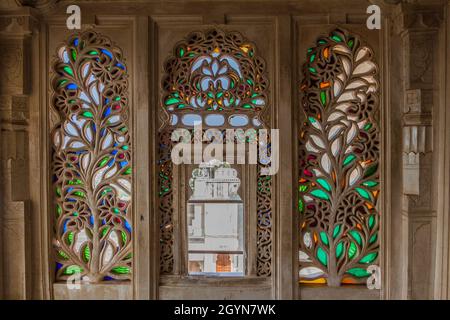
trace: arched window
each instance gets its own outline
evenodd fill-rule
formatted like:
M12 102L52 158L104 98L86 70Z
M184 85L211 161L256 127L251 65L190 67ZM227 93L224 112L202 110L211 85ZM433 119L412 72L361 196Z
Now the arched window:
M341 29L337 29L328 36L319 38L315 47L308 50L307 57L308 61L304 66L304 78L301 85L302 97L302 106L305 117L300 131L299 184L300 240L300 281L306 283L326 283L330 286L339 286L344 283L364 283L370 274L367 270L369 265L376 264L379 254L379 230L380 216L376 206L379 195L379 133L377 117L379 84L377 78L379 69L373 60L373 51L357 37Z
M54 199L54 242L57 280L61 280L78 273L84 281L95 282L113 279L131 279L131 245L131 144L128 123L128 89L127 70L121 50L111 43L109 39L93 31L88 31L70 37L59 49L53 67L52 87L53 91L51 104L57 120L52 132L53 149L52 168L52 180Z
M171 151L173 147L171 136L174 129L181 128L191 130L195 123L201 123L204 129L218 128L222 133L220 138L224 143L227 138L225 134L226 129L236 129L236 135L231 139L245 141L249 138L249 130L253 130L255 137L258 130L268 128L270 122L268 96L268 81L266 77L265 62L257 55L255 45L247 40L239 32L227 32L217 29L211 29L204 32L193 32L183 40L176 44L171 55L164 64L165 73L162 80L162 89L159 140L159 156L160 242L161 246L160 263L161 274L170 274L174 272L174 191L173 186L176 182L173 176L174 169L171 160ZM260 276L271 276L271 221L272 217L271 200L271 177L260 175L261 170L269 164L261 160L255 169L257 178L253 181L256 201L257 225L254 231L257 235L254 253L256 257L256 274ZM202 263L193 261L189 263L193 270L202 270ZM193 136L189 139L199 139L205 141L204 137ZM231 164L236 163L234 157L231 162L227 159ZM270 150L270 144L265 144L266 148Z

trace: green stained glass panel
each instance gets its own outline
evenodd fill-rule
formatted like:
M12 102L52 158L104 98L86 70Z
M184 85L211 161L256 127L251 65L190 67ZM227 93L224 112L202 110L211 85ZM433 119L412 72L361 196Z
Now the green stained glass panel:
M89 246L87 246L84 248L83 257L86 262L88 262L90 260L91 256L91 254Z
M356 188L356 190L360 196L367 200L371 200L370 194L365 190L361 188Z
M325 266L329 265L328 264L328 257L326 252L320 247L319 247L317 251L317 257L320 262Z
M336 258L339 259L341 257L344 250L344 246L343 242L339 242L337 246L336 247Z
M356 159L356 156L352 154L348 156L347 156L344 161L343 164L345 166L349 165L352 162Z
M367 264L371 263L377 258L378 254L379 253L374 252L372 253L371 253L362 258L362 259L358 262Z
M74 274L83 272L83 269L80 267L76 265L70 265L72 266L68 266L64 271L63 274L68 275L72 275Z
M322 91L320 95L322 105L326 105L327 101L327 97L326 92Z
M336 238L340 233L341 229L341 225L336 225L333 231L333 238L336 239Z
M354 230L352 230L349 232L352 236L357 242L360 245L362 245L362 239L360 233Z
M327 234L324 232L320 232L320 237L322 242L327 246L329 245L329 242Z
M326 190L330 192L331 191L331 187L328 182L324 179L317 179L317 182Z
M346 273L351 275L357 278L364 278L370 276L370 272L369 274L365 269L359 268L351 268L353 269L349 269Z
M369 217L369 221L368 224L369 222L369 227L372 229L374 225L375 221L375 217L376 216L372 215Z
M113 273L120 274L126 274L130 273L130 268L128 267L116 267L111 270Z
M363 183L363 185L370 188L374 187L378 185L378 182L372 181L367 181Z
M72 76L74 75L73 72L73 71L69 66L65 66L63 69L66 73Z
M329 200L329 197L327 193L321 190L317 189L312 191L311 190L311 194L316 197L320 199L327 200Z
M353 258L357 252L357 248L355 244L353 243L355 242L350 242L350 245L348 251L348 255L349 259L353 259Z

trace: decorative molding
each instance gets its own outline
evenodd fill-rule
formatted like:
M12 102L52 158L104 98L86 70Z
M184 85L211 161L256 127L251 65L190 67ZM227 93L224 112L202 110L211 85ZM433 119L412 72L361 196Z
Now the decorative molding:
M415 216L410 219L410 224L409 228L410 238L409 240L411 245L410 251L410 255L411 262L409 268L410 277L409 282L408 299L429 299L432 292L432 285L431 281L432 277L432 270L431 263L433 255L433 236L435 229L435 218L429 216L425 217Z
M42 11L43 12L47 11L55 7L58 2L61 2L61 0L2 0L0 3L0 10L10 11L19 10L23 8L29 7L38 9ZM75 2L77 1L73 1L71 2Z
M442 18L440 9L435 8L431 11L417 12L408 11L399 17L403 22L401 35L403 39L404 49L404 76L405 82L403 122L403 176L404 194L411 196L408 206L413 207L431 207L431 195L427 193L432 184L432 169L429 168L433 149L433 111L434 107L433 90L435 84L436 70L436 51L438 47L436 43L438 30ZM417 199L423 197L427 199Z
M17 1L2 1L0 10L8 9L0 14L0 67L2 71L2 78L0 84L0 147L2 151L0 161L0 187L2 191L0 198L2 202L0 209L0 215L2 222L0 240L3 244L0 253L2 264L2 274L7 275L3 280L3 299L25 299L29 297L30 282L28 279L30 267L30 232L26 229L30 225L28 221L30 212L28 207L29 191L29 158L28 149L29 97L24 94L28 92L29 82L29 69L27 53L30 49L30 41L27 40L38 27L37 21L29 8L20 8L21 2Z
M21 1L25 3L28 2L31 7L44 11L49 10L56 6L62 0L24 0Z
M39 26L35 17L29 14L22 13L18 14L5 15L0 17L0 36L5 37L22 37L26 36L31 35L33 31Z
M417 89L406 90L405 95L403 122L403 166L404 188L404 194L412 196L426 196L427 192L432 181L432 171L429 167L428 159L433 150L433 127L432 114L427 112L422 112L423 108L422 97L422 90ZM430 205L431 200L428 195L426 200L410 199L417 205L423 206Z
M405 31L418 30L438 30L444 20L444 4L437 4L427 3L427 5L419 5L417 3L404 3L397 5L397 6L391 16L395 34L403 34Z
M18 127L26 126L28 123L29 114L28 101L28 97L24 95L18 95L10 96L6 95L4 96L0 96L0 123L2 124L2 128L5 128L9 125L20 126Z
M432 115L429 113L422 113L422 97L420 88L415 90L407 90L405 96L404 119L404 146L403 153L410 154L412 153L416 155L429 153L433 151L432 138L432 132L431 128L432 124Z
M0 59L0 70L2 70L2 80L0 83L0 94L7 94L22 93L23 89L23 78L24 74L23 59L23 46L20 42L14 41L7 41L9 42L4 42L0 48L0 55L3 59Z
M0 10L12 10L20 8L22 5L20 1L16 0L2 0L0 3Z
M445 1L412 1L408 3L402 3L397 6L393 21L395 33L401 37L403 46L403 86L404 90L403 131L403 190L404 198L403 207L408 218L408 230L409 236L407 244L408 282L407 290L409 298L418 299L426 299L431 297L431 282L433 259L432 251L436 244L436 238L433 232L436 228L434 216L437 190L435 180L436 170L434 149L435 139L432 133L436 130L433 117L440 101L436 98L438 91L438 78L441 67L439 57L439 32L444 20ZM427 222L417 221L418 217L423 217Z
M2 205L4 213L0 227L0 231L2 235L4 245L2 254L8 258L3 265L3 275L8 275L3 278L4 286L3 299L27 299L27 271L28 267L27 258L28 251L26 225L25 220L27 219L28 207L26 202L22 201L5 201Z
M269 128L270 119L264 111L270 108L268 84L264 60L258 56L256 46L237 31L224 31L218 28L211 28L204 31L193 32L175 45L171 55L167 58L164 67L165 73L162 79L161 106L158 111L160 120L165 122L159 123L159 201L160 223L160 274L176 274L180 273L176 265L177 258L176 249L180 244L175 235L179 225L176 217L176 187L180 182L170 158L170 153L174 144L170 138L172 132L176 127L189 128L182 120L185 115L198 113L202 118L204 128L209 126L205 118L211 114L218 114L224 118L224 123L210 126L221 130L234 128L229 120L236 115L245 115L250 122L238 128ZM264 165L258 165L258 189L256 197L257 209L256 234L257 238L256 271L257 276L268 277L272 275L272 204L271 196L273 191L271 178L262 176L261 169ZM215 68L217 58L226 68L221 69L221 81L226 80L222 95L212 94L211 87L195 87L195 83L216 84L207 73L209 63ZM190 138L195 142L202 142L203 132ZM195 66L200 62L205 67L201 70ZM209 96L215 96L215 99L205 99Z

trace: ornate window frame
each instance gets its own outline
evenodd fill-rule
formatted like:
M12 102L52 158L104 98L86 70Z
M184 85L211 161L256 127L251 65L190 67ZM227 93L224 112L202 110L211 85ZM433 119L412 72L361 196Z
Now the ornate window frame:
M175 236L176 230L184 230L183 225L175 225L181 221L184 214L183 210L184 196L179 197L183 192L179 190L184 185L176 182L174 177L186 182L186 175L181 167L181 175L171 162L170 157L170 152L173 146L171 139L172 130L180 126L180 115L185 114L186 106L184 101L191 101L191 88L182 87L179 92L173 83L181 83L189 85L188 79L180 78L178 72L174 77L178 80L171 79L173 68L177 66L182 66L182 77L188 77L187 73L191 67L190 63L195 63L199 61L198 55L212 53L213 58L220 57L220 49L224 50L226 55L234 57L238 56L242 61L253 64L243 69L240 81L244 80L248 83L241 83L244 93L237 90L230 90L226 92L236 100L236 96L242 99L233 106L219 107L228 104L224 101L213 101L205 114L216 114L218 109L226 114L228 120L237 108L239 114L246 114L258 128L263 128L265 124L270 122L269 114L268 87L264 68L265 62L256 55L256 47L237 31L227 32L215 27L202 32L192 32L186 38L175 45L172 54L165 62L165 74L162 81L161 98L159 113L159 189L160 235L160 274L186 274L185 270L174 270L174 246L180 246L176 242L184 242L183 232L180 240ZM248 271L247 275L253 275L251 270L255 268L254 274L259 277L270 277L272 272L271 268L272 264L272 178L260 175L261 169L264 165L258 163L255 173L248 169L244 169L243 181L251 185L250 179L255 179L254 186L250 186L250 195L244 201L246 208L246 215L245 222L254 220L251 213L257 211L256 226L247 227L247 234L256 232L256 239L251 235L247 236L256 242L256 248L249 251L249 255L255 256L248 259L247 267ZM224 123L216 127L222 130L233 127ZM239 127L244 129L253 126L250 121L245 125ZM234 68L232 77L236 78L239 72ZM253 91L244 100L245 91ZM190 112L196 112L195 107L187 107ZM197 98L201 91L199 86L197 93L192 95ZM266 108L259 107L262 99ZM253 78L249 77L249 73L254 74ZM211 99L216 99L218 95L214 95ZM255 267L250 264L255 260ZM173 121L174 117L178 117L177 121ZM250 242L247 247L253 247ZM251 205L252 200L257 203ZM227 62L228 66L233 62ZM174 198L174 188L176 193ZM182 107L178 108L181 103Z

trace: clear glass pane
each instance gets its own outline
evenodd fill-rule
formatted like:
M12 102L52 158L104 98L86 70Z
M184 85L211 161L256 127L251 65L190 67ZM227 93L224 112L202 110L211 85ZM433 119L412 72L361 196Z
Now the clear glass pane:
M238 193L240 182L236 169L231 168L228 164L214 160L201 165L192 171L192 177L189 182L192 192L187 204L187 224L189 261L188 266L189 274L237 276L244 276L244 263L243 204L242 200Z

